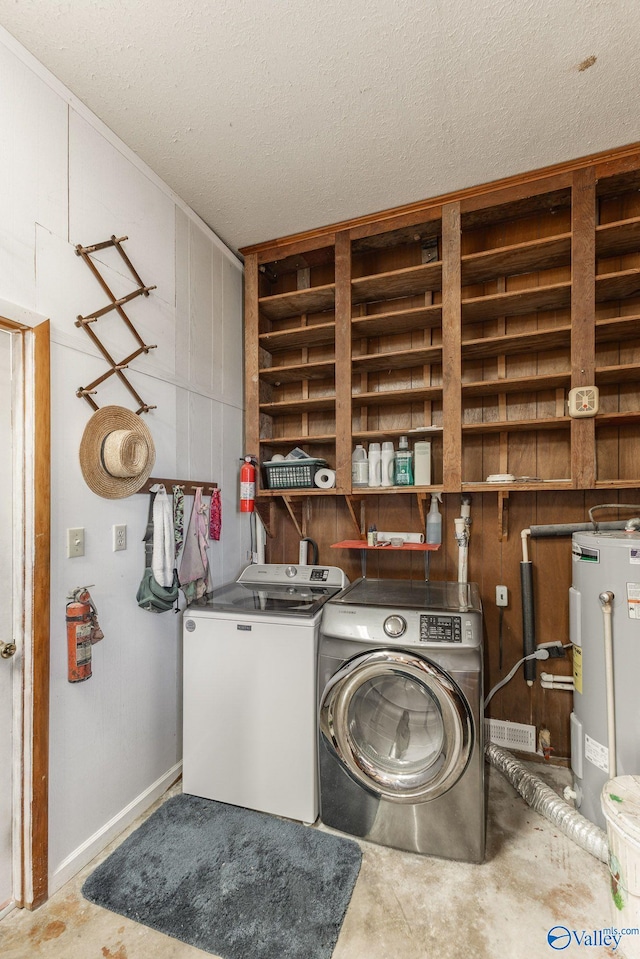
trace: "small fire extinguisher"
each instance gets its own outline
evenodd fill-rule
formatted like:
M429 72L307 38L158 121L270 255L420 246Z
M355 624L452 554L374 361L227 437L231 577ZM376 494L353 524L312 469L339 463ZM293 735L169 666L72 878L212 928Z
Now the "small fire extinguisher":
M97 620L97 610L92 600L87 587L75 587L67 597L66 612L68 667L68 681L72 683L81 682L91 677L92 673L91 666L91 646L104 637Z
M244 513L250 513L254 511L256 490L256 468L254 458L248 455L244 457L240 473L240 511Z

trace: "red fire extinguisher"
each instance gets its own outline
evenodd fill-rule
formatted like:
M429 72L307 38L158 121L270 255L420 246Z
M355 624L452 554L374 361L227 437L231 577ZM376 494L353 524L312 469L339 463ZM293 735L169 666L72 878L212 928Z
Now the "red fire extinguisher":
M256 488L256 469L253 458L247 454L244 458L240 473L240 512L254 512Z
M68 681L72 683L84 681L92 676L91 663L91 646L104 637L97 620L97 610L92 600L87 587L77 587L71 591L67 597L69 601L66 606L66 617L68 656Z

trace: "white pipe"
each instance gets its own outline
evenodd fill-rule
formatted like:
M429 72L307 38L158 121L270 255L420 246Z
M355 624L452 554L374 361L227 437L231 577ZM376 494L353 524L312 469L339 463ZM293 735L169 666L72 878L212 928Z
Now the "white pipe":
M265 562L265 558L266 530L257 512L254 513L256 525L256 547L255 562L263 565Z
M468 576L468 547L469 535L467 522L464 517L459 517L454 520L455 530L455 537L458 544L458 583L466 583Z
M545 688L560 688L572 691L574 687L573 678L572 676L562 676L545 672L541 672L540 675L541 685Z
M468 579L468 545L459 547L458 556L458 583L467 583Z
M604 633L605 670L608 747L608 767L609 778L615 778L617 774L615 708L615 700L613 662L612 613L612 603L615 595L610 591L604 591L598 596L602 606Z
M574 688L573 681L570 677L570 682L557 682L558 677L554 676L549 679L543 678L546 676L550 677L553 675L542 673L540 678L541 680L541 687L545 689L558 689L573 692Z
M529 562L528 545L528 541L527 537L531 536L531 530L528 528L521 530L522 554L522 562L526 563Z

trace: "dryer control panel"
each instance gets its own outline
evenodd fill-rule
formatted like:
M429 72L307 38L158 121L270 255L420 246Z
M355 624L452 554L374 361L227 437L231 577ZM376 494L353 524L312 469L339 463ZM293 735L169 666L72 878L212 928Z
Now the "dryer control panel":
M420 643L462 643L462 624L460 616L429 614L420 614Z

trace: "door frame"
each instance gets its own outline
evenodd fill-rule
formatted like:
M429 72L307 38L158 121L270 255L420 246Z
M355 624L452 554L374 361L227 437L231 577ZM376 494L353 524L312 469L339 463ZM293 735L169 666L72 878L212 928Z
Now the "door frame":
M18 455L17 467L22 474L22 495L17 503L18 523L14 525L13 541L16 564L14 575L14 592L22 601L21 680L16 711L15 734L19 741L14 752L16 782L14 810L14 854L16 885L14 892L16 905L34 909L48 898L49 675L50 661L50 548L51 532L50 509L51 496L50 367L50 325L48 319L9 302L0 300L0 326L14 335L21 346L21 402L14 432Z

